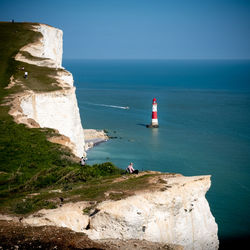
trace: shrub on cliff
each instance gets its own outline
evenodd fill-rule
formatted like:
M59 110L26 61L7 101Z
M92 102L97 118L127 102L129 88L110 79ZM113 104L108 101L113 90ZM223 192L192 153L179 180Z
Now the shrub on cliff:
M86 166L80 170L83 176L87 179L99 177L103 176L118 175L123 173L124 171L116 167L113 163L109 162L104 162L106 163L96 164L92 165L94 166Z
M77 167L72 169L63 175L57 182L57 183L61 184L69 183L84 182L97 178L99 178L109 176L114 176L122 174L124 172L123 170L116 167L113 163L109 162L104 162L106 163L96 164L92 165L94 166L88 165L83 166L85 167Z

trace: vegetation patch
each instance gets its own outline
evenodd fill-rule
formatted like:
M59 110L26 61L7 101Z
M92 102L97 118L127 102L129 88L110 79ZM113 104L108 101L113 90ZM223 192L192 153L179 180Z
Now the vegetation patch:
M53 209L57 207L54 203L46 200L42 200L38 198L35 198L31 199L25 199L22 201L16 203L13 208L13 212L17 214L26 214L31 212L35 210L41 209L42 208Z
M36 42L42 35L38 32L32 31L33 23L14 23L0 22L0 132L0 213L28 214L36 211L42 208L54 208L60 204L60 202L87 200L101 201L106 199L105 193L110 191L109 199L117 200L126 197L135 191L149 186L147 181L151 174L134 178L131 176L120 182L114 182L114 179L123 175L125 171L118 168L109 162L81 167L77 159L68 148L58 144L50 143L47 138L59 135L55 130L44 128L28 128L22 124L16 124L8 113L10 108L6 103L6 99L9 95L19 93L26 89L38 92L42 92L53 91L59 89L57 82L54 78L60 70L46 67L41 67L21 62L15 61L15 57L22 47L30 43ZM6 89L10 81L11 76L14 76L14 80L21 83L11 88ZM22 55L35 61L39 59L23 51ZM24 79L24 70L29 72L28 78ZM55 189L61 189L62 193L50 192ZM35 192L36 196L30 195Z
M0 210L3 212L11 211L15 213L28 213L42 207L53 207L53 205L45 199L55 196L55 194L49 194L48 190L58 186L67 192L72 189L73 185L80 182L83 183L95 178L120 174L122 172L111 163L107 163L91 166L80 167L78 160L69 149L60 145L49 142L46 138L59 135L52 129L31 129L22 124L16 124L11 116L8 114L10 107L1 105L0 111ZM21 48L29 43L33 43L41 38L41 34L32 30L34 23L16 23L0 22L0 29L0 104L5 103L5 98L12 94L23 92L24 89L29 89L36 92L46 92L60 89L57 84L55 77L60 69L41 67L34 65L17 61L14 58ZM40 190L43 190L41 195L35 198L26 199L27 194ZM36 61L39 59L26 52L21 52L21 54L30 60ZM10 82L11 75L15 81L22 84L6 89ZM24 80L24 70L29 72L28 78Z

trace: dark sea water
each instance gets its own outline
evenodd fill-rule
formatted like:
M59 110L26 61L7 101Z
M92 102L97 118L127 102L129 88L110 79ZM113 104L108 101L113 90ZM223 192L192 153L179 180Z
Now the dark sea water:
M73 73L82 122L84 128L107 129L111 136L118 137L96 147L88 152L89 164L98 162L111 161L121 168L125 169L131 160L138 170L157 170L165 172L174 172L189 176L198 175L212 175L212 185L206 196L219 228L219 239L225 239L250 236L250 61L138 61L124 61L66 60L63 65ZM152 103L154 96L158 101L159 129L148 129L144 126L150 123ZM131 109L122 109L128 105Z

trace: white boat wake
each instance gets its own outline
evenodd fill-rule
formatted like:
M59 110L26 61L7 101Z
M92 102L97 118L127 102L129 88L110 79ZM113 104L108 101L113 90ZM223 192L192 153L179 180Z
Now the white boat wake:
M108 107L112 108L125 109L129 109L129 107L127 106L120 106L112 105L102 104L90 103L88 102L87 104L98 106Z

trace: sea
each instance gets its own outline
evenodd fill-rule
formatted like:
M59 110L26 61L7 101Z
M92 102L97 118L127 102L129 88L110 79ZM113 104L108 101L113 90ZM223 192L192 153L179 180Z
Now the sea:
M246 60L64 60L64 67L73 74L83 128L105 129L112 138L107 142L100 144L88 152L88 164L110 161L120 168L125 169L130 162L134 162L134 168L140 171L149 170L176 173L180 173L186 176L203 175L211 175L211 187L206 196L212 213L218 225L219 240L223 240L250 236L250 61ZM152 106L152 98L156 98L158 105L158 112L159 128L150 129L145 126L151 122Z

